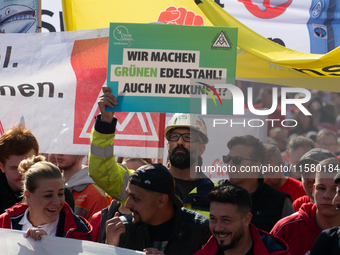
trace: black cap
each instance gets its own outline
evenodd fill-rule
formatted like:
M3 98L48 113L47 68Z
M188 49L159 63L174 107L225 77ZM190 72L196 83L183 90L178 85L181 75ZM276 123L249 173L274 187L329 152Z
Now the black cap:
M336 155L325 149L319 148L313 148L304 154L300 159L300 160L296 166L296 167L298 170L300 165L301 166L307 163L311 163L312 162L316 164L322 161L323 160L334 157L336 158ZM303 169L302 167L301 169Z
M169 195L170 199L174 202L174 204L180 208L183 206L183 203L175 193L175 182L173 177L169 171L164 165L160 164L151 164L145 165L140 167L131 175L128 182L134 185L148 190L165 194ZM133 175L134 176L138 177L139 181L132 179Z

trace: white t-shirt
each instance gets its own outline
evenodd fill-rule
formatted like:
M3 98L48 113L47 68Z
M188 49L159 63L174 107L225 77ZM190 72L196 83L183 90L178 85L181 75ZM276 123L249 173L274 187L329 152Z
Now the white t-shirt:
M59 217L56 221L42 225L38 226L37 228L43 229L49 236L56 236L57 227L59 219ZM27 214L28 216L28 207L25 212L23 217L19 223L21 226L22 224L22 231L26 231L30 228L35 228L28 219Z

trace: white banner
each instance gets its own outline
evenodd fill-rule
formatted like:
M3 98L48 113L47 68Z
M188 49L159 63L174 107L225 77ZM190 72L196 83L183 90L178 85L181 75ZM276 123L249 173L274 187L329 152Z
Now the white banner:
M84 241L67 238L48 236L42 236L42 240L35 241L31 238L25 238L23 231L4 229L0 229L0 239L1 255L11 255L15 254L26 255L68 255L72 254L95 255L101 254L102 255L123 255L146 254L143 252L136 251L112 246L89 241Z
M0 62L0 135L11 126L18 122L24 123L27 128L37 137L40 147L40 152L63 154L89 154L90 135L94 122L94 116L98 114L97 100L103 86L106 82L108 35L108 29L83 31L31 34L1 34ZM118 121L115 145L116 156L144 157L155 158L162 157L164 142L163 138L165 115L154 113L121 113L117 114Z
M339 31L340 27L339 21L340 15L340 1L334 0L241 0L215 0L224 10L248 27L263 36L289 48L295 50L308 53L313 53L324 54L332 50L340 45L340 35Z
M63 14L62 7L62 0L44 1L45 0L41 1L42 9L42 32L56 32L65 31L64 26Z

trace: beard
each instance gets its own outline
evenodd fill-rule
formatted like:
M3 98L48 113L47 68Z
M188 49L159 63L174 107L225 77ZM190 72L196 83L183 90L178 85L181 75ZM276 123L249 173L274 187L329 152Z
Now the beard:
M221 250L223 251L234 248L237 245L244 235L244 229L243 224L242 224L238 231L233 234L230 232L213 232L215 238L215 235L220 235L218 234L225 235L232 235L230 243L226 245L225 246L224 241L220 241L222 242L220 244L216 238L214 239L216 240L219 250Z
M169 158L171 165L177 168L182 169L186 169L192 166L196 161L195 157L190 153L188 149L187 149L182 146L177 146L171 151L169 150L168 152ZM181 152L177 153L175 152L179 149L184 151L184 153Z
M130 209L131 213L135 213L133 214L138 215L138 221L133 215L132 223L135 225L140 225L144 224L144 223L141 218L140 215L136 210Z

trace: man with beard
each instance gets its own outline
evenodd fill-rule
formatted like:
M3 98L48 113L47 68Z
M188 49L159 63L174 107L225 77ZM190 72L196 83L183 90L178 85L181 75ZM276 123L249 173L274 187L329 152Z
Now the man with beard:
M125 206L133 213L128 215L119 217L119 213L117 211L114 217L110 219L106 222L106 238L105 243L112 245L130 249L144 251L148 254L156 254L179 255L193 254L201 248L207 241L211 234L209 230L209 221L207 217L183 207L182 201L175 195L174 180L171 174L166 167L160 164L151 164L138 168L129 178L126 190L128 197Z
M202 165L201 156L204 152L205 146L208 142L207 131L204 121L199 115L176 113L170 120L165 130L165 136L168 141L167 150L168 148L168 158L170 161L170 171L175 180L176 189L176 193L183 201L185 207L199 212L208 216L210 202L207 199L207 195L214 187L216 184L204 175L195 171L196 166Z
M209 225L212 236L204 247L193 255L227 255L231 254L246 255L290 254L288 250L288 246L283 240L256 228L251 222L252 216L251 212L252 204L252 200L247 190L236 184L226 182L217 187L207 196L210 201L210 221Z
M175 179L176 187L176 193L183 201L185 207L199 212L208 215L209 209L209 202L206 197L216 184L205 176L195 173L195 167L199 164L199 160L205 149L205 145L208 143L207 130L204 121L198 115L194 115L177 113L173 116L165 130L165 136L168 141L168 157L170 161L170 172ZM114 112L107 112L105 109L106 105L112 108L118 104L116 97L111 94L112 90L109 87L103 86L103 94L99 97L98 104L101 114L96 117L94 128L91 134L91 150L89 156L89 174L97 184L101 188L118 201L124 201L127 195L125 191L128 177L134 172L117 163L113 151L113 145L117 120L114 116Z
M63 171L64 180L67 187L70 188L74 199L75 203L74 211L76 215L80 215L90 221L93 214L105 208L108 204L106 196L104 192L96 185L92 179L88 174L88 168L82 165L82 161L85 156L83 155L77 155L55 154L58 167Z

